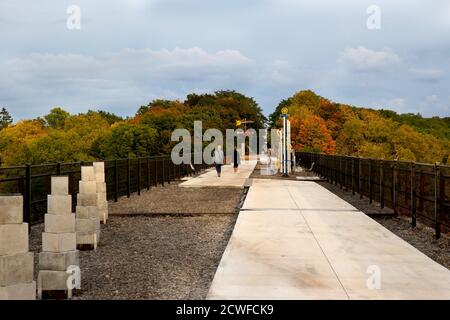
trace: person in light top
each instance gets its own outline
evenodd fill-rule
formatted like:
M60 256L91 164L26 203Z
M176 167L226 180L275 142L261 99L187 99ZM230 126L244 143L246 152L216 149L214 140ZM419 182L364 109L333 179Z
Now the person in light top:
M214 152L214 160L215 166L217 173L218 177L222 176L221 175L221 170L222 166L224 163L224 154L221 145L218 145Z

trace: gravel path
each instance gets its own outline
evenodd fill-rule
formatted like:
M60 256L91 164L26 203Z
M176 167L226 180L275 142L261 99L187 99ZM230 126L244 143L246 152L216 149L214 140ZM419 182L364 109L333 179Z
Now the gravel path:
M133 194L130 198L122 197L118 203L111 202L109 208L111 215L116 214L124 215L131 214L202 214L229 213L236 213L236 206L240 201L243 191L235 188L186 188L178 186L179 182L174 182L148 190L142 191L140 196Z
M162 187L153 188L149 191L142 192L141 196L134 195L130 198L121 198L118 203L110 203L110 216L107 224L102 226L100 243L96 251L80 251L80 266L82 274L82 293L74 299L205 299L214 275L237 219L237 209L244 190L232 189L194 189L178 187L176 182ZM38 272L38 254L41 250L41 239L44 226L40 224L32 227L31 236L31 251L35 252L35 279Z
M386 215L394 212L387 208L381 209L378 203L374 202L370 204L367 198L360 199L358 194L353 196L351 192L342 190L339 187L326 182L318 183L323 186L360 210L366 214L370 214L373 219L398 236L412 245L427 256L449 269L450 269L450 236L443 234L440 240L435 240L434 229L417 222L417 227L413 229L409 218L401 216L390 216ZM375 214L381 214L378 216Z
M96 251L80 251L82 278L82 293L76 299L204 299L231 234L237 215L232 215L209 215L181 217L177 216L147 216L113 217L102 227L101 242ZM35 253L36 273L37 278L37 254L41 249L40 236L43 228L43 224L32 227L32 249Z

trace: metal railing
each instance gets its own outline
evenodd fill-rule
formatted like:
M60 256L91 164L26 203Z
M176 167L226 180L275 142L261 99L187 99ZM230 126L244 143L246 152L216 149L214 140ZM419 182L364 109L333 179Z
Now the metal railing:
M79 181L81 177L81 166L91 165L93 161L82 161L73 163L59 163L36 165L29 165L6 167L0 167L0 194L22 194L24 199L24 221L31 225L42 222L47 208L47 195L51 193L51 176L69 176L69 192L72 196L73 211L75 210L76 202L76 196L79 190ZM169 155L148 157L107 160L99 160L105 162L105 176L108 200L113 200L117 202L119 197L124 196L130 197L132 193L140 194L143 189L149 190L152 186L163 185L172 181L205 169L209 166L205 164L193 164L191 168L189 164L174 165Z
M392 209L395 214L410 216L412 227L416 227L417 220L435 229L435 235L438 240L442 232L450 232L450 165L428 164L390 160L371 159L338 155L330 155L314 153L296 152L297 158L303 166L310 167L314 163L313 171L331 183L362 197L367 197L371 203L375 200L379 202L381 208L387 207Z

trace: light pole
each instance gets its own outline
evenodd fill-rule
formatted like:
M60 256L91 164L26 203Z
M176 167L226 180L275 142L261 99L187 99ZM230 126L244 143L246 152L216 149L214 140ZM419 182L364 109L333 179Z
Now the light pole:
M288 112L288 108L284 107L281 111L282 112L283 124L283 146L282 144L283 152L283 176L287 177L288 175L288 155L287 136L287 124Z

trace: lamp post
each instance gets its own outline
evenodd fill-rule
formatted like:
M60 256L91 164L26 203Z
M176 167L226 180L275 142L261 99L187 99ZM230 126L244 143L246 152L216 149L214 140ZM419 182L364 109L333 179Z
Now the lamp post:
M288 108L284 107L281 111L282 115L281 116L283 119L283 146L282 144L283 152L283 176L287 177L288 175L288 156L287 137L287 124L288 112Z

